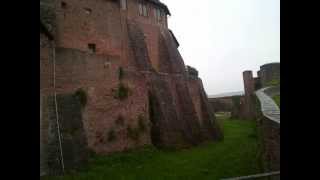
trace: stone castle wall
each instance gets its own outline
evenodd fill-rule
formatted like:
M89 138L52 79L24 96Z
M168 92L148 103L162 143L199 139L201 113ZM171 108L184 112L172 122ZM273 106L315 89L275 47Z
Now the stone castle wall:
M40 96L44 99L49 99L55 91L59 97L71 98L80 91L85 98L86 102L81 109L74 110L81 114L81 118L75 119L82 127L81 137L86 136L85 141L78 141L81 136L73 136L75 149L83 149L81 145L85 144L96 153L103 154L130 149L148 144L152 144L161 147L186 147L198 144L206 140L222 139L221 132L215 121L214 115L210 106L201 81L198 77L192 81L188 77L184 63L173 37L167 28L166 17L161 22L155 21L154 12L151 8L148 17L139 16L138 11L137 0L127 0L127 10L121 10L119 1L94 0L90 1L65 0L55 2L55 23L54 40L50 47L40 47L40 62L41 66L40 73L41 79ZM43 130L41 136L46 137L49 132L48 128L55 127L49 123ZM95 52L90 51L88 44L95 44ZM47 137L47 140L56 142L56 136ZM41 121L50 121L55 118L41 118ZM58 108L69 108L58 103ZM47 104L42 104L43 109L49 108ZM55 90L53 86L53 79L55 79ZM66 113L65 117L73 118ZM154 8L152 3L147 6ZM55 78L53 68L55 66ZM77 161L73 156L73 162ZM74 107L72 103L68 105Z
M234 103L232 99L232 97L223 97L221 98L210 98L209 101L211 104L213 108L216 112L231 112L234 107Z
M280 63L269 63L271 64L266 64L260 67L260 80L262 87L267 87L265 86L271 85L269 84L273 82L271 81L276 81L280 82Z

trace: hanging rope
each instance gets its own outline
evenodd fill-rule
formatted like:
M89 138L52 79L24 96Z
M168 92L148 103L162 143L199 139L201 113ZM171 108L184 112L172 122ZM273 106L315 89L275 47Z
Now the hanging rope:
M59 144L61 160L62 170L64 174L65 169L64 164L63 154L62 145L60 129L59 120L58 107L57 102L56 85L56 72L55 53L55 46L54 42L52 43L53 47L53 83L54 93L54 97L55 109L56 119L58 134Z

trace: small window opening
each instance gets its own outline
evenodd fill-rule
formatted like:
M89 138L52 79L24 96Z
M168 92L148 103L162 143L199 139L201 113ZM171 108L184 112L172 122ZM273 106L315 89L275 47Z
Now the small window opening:
M96 51L96 44L88 44L88 48L91 53L95 53Z
M139 5L139 15L142 16L148 16L147 7L148 6L144 3L140 2Z
M91 14L92 13L92 9L88 8L84 8L84 9L86 13L87 14Z
M127 0L122 0L120 1L121 5L121 9L123 10L126 10L127 8Z
M142 15L142 5L143 4L139 3L139 15Z
M65 8L66 10L67 6L66 2L61 1L63 2L61 2L61 6L64 10Z
M155 17L157 21L161 21L162 11L159 9L155 9Z
M149 15L147 13L147 6L145 4L143 7L143 15L145 16Z

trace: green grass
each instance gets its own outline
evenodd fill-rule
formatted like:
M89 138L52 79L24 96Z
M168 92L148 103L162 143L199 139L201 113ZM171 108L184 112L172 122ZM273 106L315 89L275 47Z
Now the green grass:
M259 151L258 138L255 123L251 121L226 120L222 117L219 118L223 124L223 128L225 135L224 141L215 143L211 142L190 149L171 151L158 150L152 147L146 147L140 150L136 150L131 152L117 153L107 156L95 156L90 159L90 164L88 168L79 172L61 177L45 177L44 180L135 180L175 180L179 179L188 180L198 179L205 180L217 180L222 178L247 175L260 173L261 169L259 165Z
M278 106L280 109L280 95L277 95L272 97L275 102Z
M271 80L271 81L267 83L267 86L276 86L280 85L280 79L275 79Z

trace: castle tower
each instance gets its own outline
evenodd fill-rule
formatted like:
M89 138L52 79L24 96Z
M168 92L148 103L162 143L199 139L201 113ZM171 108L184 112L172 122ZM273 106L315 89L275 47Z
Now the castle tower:
M245 117L249 119L252 119L254 115L254 110L253 105L254 99L253 97L255 89L255 82L253 76L252 71L244 71L243 74L244 85L245 95Z
M277 84L280 82L280 63L267 63L269 64L265 64L260 67L260 71L261 81L262 87L264 87Z

